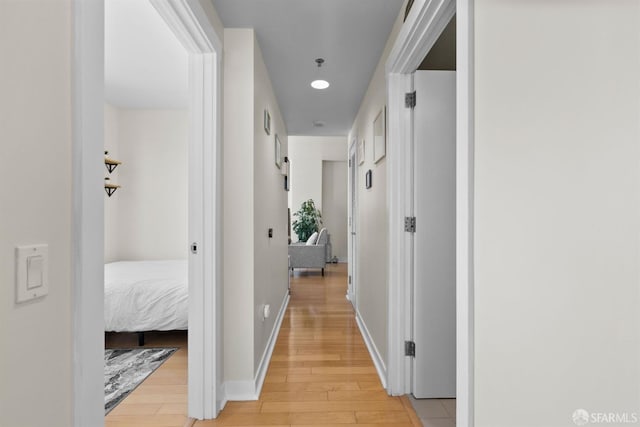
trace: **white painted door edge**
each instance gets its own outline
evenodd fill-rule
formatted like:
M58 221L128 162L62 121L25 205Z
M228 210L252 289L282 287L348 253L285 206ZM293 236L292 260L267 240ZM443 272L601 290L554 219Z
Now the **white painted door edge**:
M73 370L72 424L76 427L104 425L104 300L104 194L102 190L104 137L104 0L72 1L73 48L72 63L73 116L72 167L73 192L72 243L72 320Z
M407 394L411 388L411 369L408 358L404 356L404 341L411 338L411 320L409 315L412 266L409 261L412 248L412 235L403 231L404 216L412 216L412 196L409 172L412 131L412 119L410 111L404 107L404 93L412 90L410 74L416 69L453 15L457 13L457 148L456 196L457 208L456 218L457 334L457 421L459 427L474 427L473 364L473 170L474 120L473 99L474 87L473 0L416 0L411 11L398 36L386 64L388 91L389 140L388 147L388 198L390 210L388 229L389 233L389 301L387 391L393 395Z
M219 190L221 179L220 157L221 133L221 78L222 38L213 28L200 4L193 0L149 0L189 53L190 130L189 137L189 242L197 244L197 250L190 252L189 267L188 394L188 414L190 418L203 419L215 418L221 409L220 383L219 362L220 354L219 319L218 314L222 308L219 293L218 271L221 260L217 236L220 234L218 216L221 194Z

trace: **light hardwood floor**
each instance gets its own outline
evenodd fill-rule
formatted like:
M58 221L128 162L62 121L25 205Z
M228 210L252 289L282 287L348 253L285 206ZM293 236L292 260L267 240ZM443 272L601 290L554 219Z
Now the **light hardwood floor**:
M347 278L346 264L327 265L324 278L315 270L297 271L291 282L291 298L279 335L259 401L248 402L229 402L216 420L194 422L196 427L219 426L300 426L304 425L327 426L346 424L405 427L422 425L407 398L389 397L383 389L356 323L352 307L345 298ZM141 426L170 426L183 427L188 420L186 416L186 339L183 347L111 413L106 420L106 427ZM148 346L158 345L149 337Z

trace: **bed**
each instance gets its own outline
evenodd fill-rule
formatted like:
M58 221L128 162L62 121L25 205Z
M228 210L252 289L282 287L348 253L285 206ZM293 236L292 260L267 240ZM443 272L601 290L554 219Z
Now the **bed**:
M168 260L166 261L124 261L105 264L105 297L104 306L105 331L122 332L137 332L140 344L144 343L144 331L186 330L188 326L188 267L187 260Z

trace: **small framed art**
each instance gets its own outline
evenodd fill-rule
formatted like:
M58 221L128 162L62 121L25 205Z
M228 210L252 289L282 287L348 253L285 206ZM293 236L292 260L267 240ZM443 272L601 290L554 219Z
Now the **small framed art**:
M275 164L279 170L281 168L282 164L281 148L281 144L278 136L276 133L274 140L274 148Z
M362 139L358 142L358 152L357 150L358 165L362 165L364 163L365 159L365 141L366 140Z
M385 107L379 113L374 121L373 127L374 131L374 138L373 151L374 163L378 163L386 154L386 138Z
M266 108L264 111L264 129L267 135L270 135L271 133L271 117L269 112Z

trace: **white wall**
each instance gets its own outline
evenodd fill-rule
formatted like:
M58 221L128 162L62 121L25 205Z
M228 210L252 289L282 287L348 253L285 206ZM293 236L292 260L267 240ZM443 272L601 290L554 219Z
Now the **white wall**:
M188 251L187 231L188 221L188 110L138 110L120 109L118 116L119 141L118 160L123 162L117 169L119 174L117 183L123 186L110 198L105 201L106 206L115 198L118 203L118 260L171 259L185 259Z
M329 231L331 238L331 257L337 257L339 262L347 262L348 211L347 207L348 195L348 161L328 161L324 160L322 168L322 191L323 209L322 214L323 224Z
M289 151L291 187L289 194L289 205L292 214L298 210L303 202L309 199L313 199L318 209L322 210L322 165L324 160L337 161L347 161L348 155L347 137L324 137L302 136L289 136ZM298 241L297 235L292 230L292 241ZM292 216L292 222L296 219Z
M572 426L572 413L579 407L591 412L640 412L640 253L638 241L640 230L640 5L636 0L606 1L553 1L506 2L499 0L479 0L475 2L476 91L475 188L475 404L476 427L547 426Z
M357 225L357 279L356 293L357 308L383 363L386 364L387 355L388 291L388 233L387 226L388 210L386 176L386 157L374 165L373 158L373 122L386 104L386 81L384 73L385 63L402 24L403 12L396 21L362 103L348 138L349 142L356 138L365 140L365 163L357 165L359 185L357 197L358 208ZM371 168L373 185L371 189L365 189L365 172Z
M254 133L254 251L254 376L262 358L278 312L284 297L288 292L288 268L287 193L284 188L284 179L275 163L274 141L276 133L281 143L281 159L287 156L288 135L258 43L254 36L254 109L253 113ZM271 135L266 135L263 124L263 112L266 107L271 114ZM265 303L272 307L272 315L263 321L262 308ZM273 228L273 238L268 237L268 228Z
M225 29L224 171L224 306L232 309L225 310L224 325L224 374L228 391L249 393L255 382L258 368L263 358L268 339L273 330L277 314L287 293L287 199L283 178L275 164L274 141L276 132L281 142L282 157L287 154L287 133L253 30L249 29ZM263 112L266 107L271 114L271 134L267 135L263 129ZM265 303L271 306L272 316L263 322L260 310ZM273 238L268 238L268 228L273 228Z
M254 56L253 51L253 34L252 30L236 29L224 29L224 51L225 55L224 68L224 127L223 150L224 186L223 220L224 224L224 307L234 307L224 312L224 378L225 382L249 380L253 376L253 327L254 313L253 309L254 221L253 212L254 208L253 187L254 179L253 156L254 129L246 123L253 123L253 92L254 88L253 69Z
M0 284L0 340L4 343L0 356L0 425L28 427L71 425L72 377L71 302L71 157L71 23L71 6L69 0L0 3L0 50L2 57L0 88L0 136L4 160L0 175L3 184L0 189ZM49 294L42 299L19 305L15 303L14 246L44 242L49 245Z

